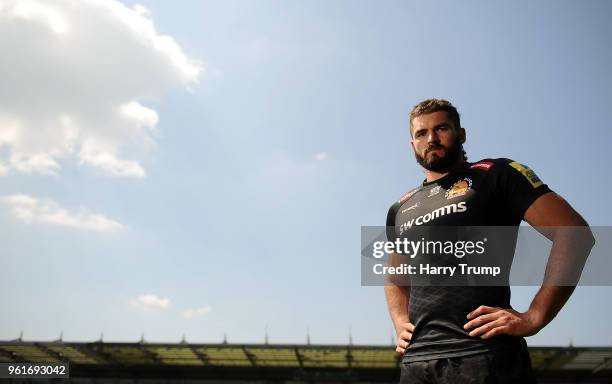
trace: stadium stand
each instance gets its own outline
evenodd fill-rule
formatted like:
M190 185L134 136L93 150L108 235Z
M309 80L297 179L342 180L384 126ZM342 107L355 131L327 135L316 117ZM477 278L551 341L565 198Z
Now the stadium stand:
M17 341L0 341L0 363L50 362L69 362L70 379L7 379L14 383L30 382L35 383L45 382L114 384L135 383L151 384L188 383L202 382L211 383L278 382L295 383L398 383L400 358L391 346L251 344L220 344L162 343L60 342ZM532 362L540 383L612 383L612 347L530 347Z

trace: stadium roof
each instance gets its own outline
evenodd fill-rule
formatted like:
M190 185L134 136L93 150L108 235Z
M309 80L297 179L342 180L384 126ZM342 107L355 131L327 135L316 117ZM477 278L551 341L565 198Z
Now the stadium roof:
M251 379L258 378L286 380L310 373L351 375L362 381L394 381L399 373L400 356L389 346L323 345L245 344L138 343L84 342L34 342L18 341L0 341L0 362L69 362L71 376L90 377L163 377L218 378ZM590 382L612 382L612 347L529 347L533 367L541 381L543 377L578 380L588 378Z

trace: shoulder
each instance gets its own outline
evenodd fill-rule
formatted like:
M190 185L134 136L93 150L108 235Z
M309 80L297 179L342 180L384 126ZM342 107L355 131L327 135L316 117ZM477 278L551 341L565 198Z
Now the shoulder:
M421 187L420 186L415 188L414 188L407 192L401 195L395 204L402 204L412 197Z
M514 160L506 158L486 158L470 164L469 168L472 169L483 171L497 170L506 167L514 161Z
M490 173L494 175L504 175L508 173L515 175L521 174L525 177L532 180L534 184L537 183L534 171L528 166L518 161L508 158L487 158L471 164L469 168L473 170Z
M486 178L491 186L496 188L509 189L515 192L520 192L531 193L532 190L537 190L540 192L549 188L546 185L527 164L511 159L507 158L498 158L494 159L485 159L472 164L471 168L483 171L487 167L486 173L490 174Z
M389 209L389 215L393 212L397 211L398 208L411 198L411 197L422 187L418 186L404 193L393 203L392 204Z
M530 167L524 163L512 159L506 158L500 158L496 159L492 159L494 162L497 169L497 173L509 172L512 176L517 177L521 177L527 180L532 186L532 187L536 188L544 184Z

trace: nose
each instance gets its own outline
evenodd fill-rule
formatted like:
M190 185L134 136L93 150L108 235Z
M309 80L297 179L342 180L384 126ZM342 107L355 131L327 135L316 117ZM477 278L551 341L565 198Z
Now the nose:
M435 129L428 131L427 140L428 144L435 144L439 143L439 138L437 133Z

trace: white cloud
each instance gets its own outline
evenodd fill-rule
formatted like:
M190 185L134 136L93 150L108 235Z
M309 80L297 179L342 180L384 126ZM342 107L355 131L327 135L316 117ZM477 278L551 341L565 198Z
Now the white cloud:
M168 298L162 298L152 294L145 294L137 297L136 299L130 300L130 304L135 307L142 309L148 310L155 309L161 309L163 310L168 309L171 303Z
M145 177L146 172L137 159L130 159L141 148L149 148L155 143L156 129L159 119L157 112L144 104L155 101L171 87L180 86L188 87L197 82L201 69L200 64L188 58L172 37L160 34L156 31L149 11L142 6L127 7L117 0L0 0L0 47L5 53L0 61L0 149L6 147L7 158L0 160L0 176L11 171L44 174L57 174L61 169L62 161L76 160L79 164L95 167L112 176Z
M183 311L181 314L184 318L189 319L202 316L211 312L212 308L209 306L203 306L205 307L195 308L189 308Z
M327 154L325 153L316 153L314 157L315 159L320 161L323 160L327 159Z
M16 218L26 223L37 222L70 227L87 230L100 231L116 231L125 227L121 224L108 218L101 214L95 213L91 213L86 210L82 209L78 212L70 212L52 200L47 200L41 201L33 197L21 194L23 195L13 195L1 197L1 201L10 207L13 214Z

